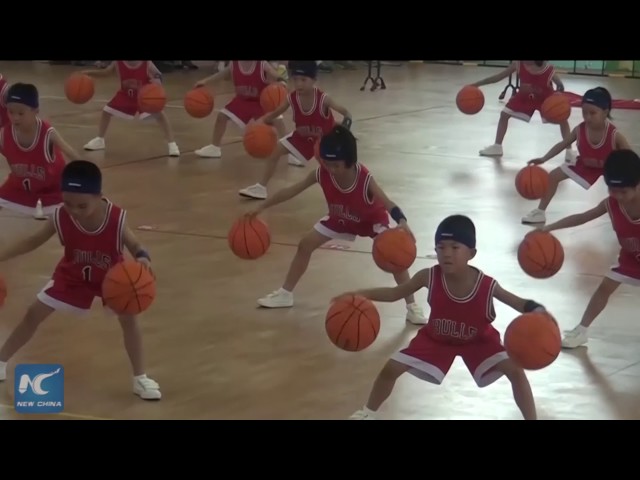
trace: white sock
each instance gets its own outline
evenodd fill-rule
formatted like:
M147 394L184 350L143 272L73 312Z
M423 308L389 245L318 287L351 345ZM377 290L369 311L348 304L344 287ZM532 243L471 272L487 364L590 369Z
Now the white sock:
M577 329L577 332L582 333L580 334L587 333L589 328L582 325L578 325Z
M6 369L7 365L7 362L4 362L0 361L0 370L5 369Z
M279 293L288 294L292 294L292 292L287 290L283 288L280 288L279 291Z
M376 414L374 411L365 406L364 406L362 410L368 415L373 416L377 415Z
M146 374L141 374L143 375L134 376L134 380L138 381L146 378Z

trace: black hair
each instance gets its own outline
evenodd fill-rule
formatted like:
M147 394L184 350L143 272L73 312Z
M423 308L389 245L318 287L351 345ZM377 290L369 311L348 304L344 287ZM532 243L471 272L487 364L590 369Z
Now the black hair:
M83 160L76 160L68 163L63 170L62 175L63 184L67 184L68 182L79 181L96 186L96 190L101 190L102 184L102 174L100 168L95 164L89 161Z
M534 60L534 63L539 67L540 67L547 61L543 60Z
M608 187L628 187L632 188L640 185L640 157L633 150L615 150L610 153L605 162L604 167L604 179Z
M358 160L357 149L357 142L355 137L349 129L341 125L336 125L327 133L321 138L319 148L320 154L323 161L344 161L346 166L350 167L356 164Z
M291 76L298 75L303 75L313 79L317 79L318 69L318 65L316 61L288 61L288 71Z
M607 88L601 87L596 87L590 90L595 91L596 91L603 95L606 98L608 102L608 109L607 118L610 119L612 118L611 114L612 106L613 101L610 93Z
M476 249L476 231L474 223L469 217L462 215L451 215L440 222L435 235L435 240L436 246L441 240L450 239L466 245L470 249Z
M37 88L34 84L24 83L15 83L9 87L5 95L5 103L11 103L11 98L22 100L18 102L33 108L39 108L39 93Z

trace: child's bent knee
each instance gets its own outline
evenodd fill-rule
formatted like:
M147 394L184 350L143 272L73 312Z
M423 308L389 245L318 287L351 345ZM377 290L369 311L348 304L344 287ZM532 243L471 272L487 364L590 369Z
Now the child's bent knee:
M496 365L495 369L501 372L511 381L518 380L516 379L526 378L525 370L510 359L506 359Z
M408 366L404 364L394 360L389 360L385 365L379 374L378 379L385 381L394 381L409 370Z

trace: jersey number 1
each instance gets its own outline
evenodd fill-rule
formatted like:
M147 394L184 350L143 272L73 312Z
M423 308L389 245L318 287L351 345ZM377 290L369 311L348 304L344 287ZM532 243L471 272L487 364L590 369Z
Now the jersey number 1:
M31 179L24 179L22 182L23 186L25 190L25 191L29 192L31 191L30 180Z
M86 266L82 268L82 275L85 282L91 282L91 278L92 268L91 266Z

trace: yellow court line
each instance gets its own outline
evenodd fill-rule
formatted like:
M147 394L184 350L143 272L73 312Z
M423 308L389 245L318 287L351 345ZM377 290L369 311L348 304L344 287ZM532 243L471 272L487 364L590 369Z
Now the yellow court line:
M98 417L89 415L78 414L66 412L59 412L61 413L49 414L45 415L52 415L78 419L85 420L99 420L103 421L112 420L112 419L102 417ZM28 414L20 414L16 412L13 405L0 404L0 407L12 410L19 415L30 415ZM36 415L38 414L33 414Z

